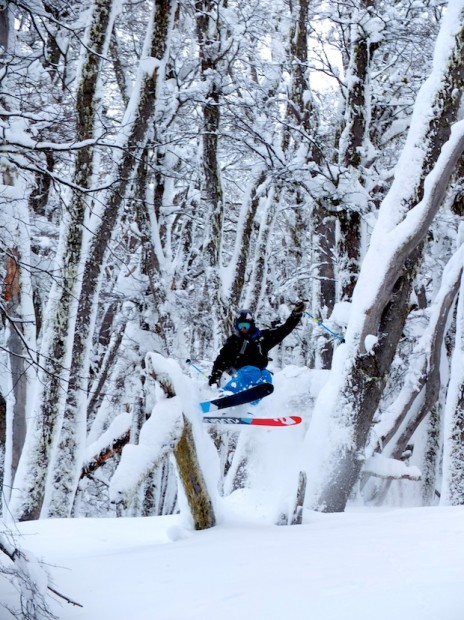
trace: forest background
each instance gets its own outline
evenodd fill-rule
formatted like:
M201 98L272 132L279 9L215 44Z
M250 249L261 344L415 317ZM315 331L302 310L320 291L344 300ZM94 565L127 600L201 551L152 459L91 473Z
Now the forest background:
M147 516L171 514L186 505L197 530L216 524L215 500L251 484L263 439L218 427L205 431L196 403L208 394L203 377L185 362L190 358L206 375L239 307L255 310L263 327L283 322L297 299L306 299L308 313L301 326L273 354L272 368L285 399L278 402L277 415L301 413L304 421L288 462L286 486L293 498L277 516L280 523L299 523L303 506L328 512L343 511L350 500L376 506L391 501L426 505L463 503L464 363L462 187L464 45L464 2L435 0L245 1L240 0L54 1L3 2L0 7L0 278L2 283L0 349L0 480L4 515L20 520L77 516Z

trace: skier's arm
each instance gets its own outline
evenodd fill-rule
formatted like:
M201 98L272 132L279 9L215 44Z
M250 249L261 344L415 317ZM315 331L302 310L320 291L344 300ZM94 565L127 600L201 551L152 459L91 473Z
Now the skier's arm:
M211 373L209 379L209 385L219 384L219 382L224 371L230 366L231 362L231 358L233 351L233 345L231 339L229 338L221 349L213 365Z
M290 315L284 323L278 327L275 328L268 331L266 335L266 343L269 350L278 344L294 330L299 323L303 314L305 307L303 302L298 302L295 306Z

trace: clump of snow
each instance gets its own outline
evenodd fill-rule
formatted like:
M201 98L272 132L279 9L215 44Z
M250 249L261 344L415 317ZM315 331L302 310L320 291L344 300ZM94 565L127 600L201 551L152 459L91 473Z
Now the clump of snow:
M376 454L366 460L362 472L383 478L399 479L420 480L421 478L421 472L419 468L415 466L410 466L403 462L395 459L385 457L379 454Z
M337 302L334 306L333 310L330 316L330 320L336 323L341 326L344 326L348 324L350 318L351 308L351 302L344 301L342 302Z
M145 57L140 62L140 70L150 76L154 76L155 72L163 63L159 59L152 57Z
M121 437L130 429L131 423L131 415L128 413L122 413L113 420L108 428L98 439L87 446L86 453L86 459L84 465L101 452L105 448L113 443L117 439Z
M383 34L385 29L385 23L380 18L376 17L371 17L363 26L365 30L369 37L369 41L371 44L380 42L383 38Z
M196 392L193 388L193 383L184 374L179 364L173 358L166 358L160 354L153 352L147 354L146 359L147 372L153 371L155 378L162 383L164 382L172 388L174 392L182 401L183 412L190 418L197 412L198 404L198 396Z
M375 335L369 334L365 337L364 341L364 345L365 349L368 354L372 353L375 346L378 342L378 338Z

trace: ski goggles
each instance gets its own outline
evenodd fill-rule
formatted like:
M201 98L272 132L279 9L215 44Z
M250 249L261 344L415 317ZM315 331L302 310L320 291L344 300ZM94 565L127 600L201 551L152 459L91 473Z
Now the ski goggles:
M249 330L251 326L251 323L249 322L239 322L237 325L239 330L243 330L244 329Z

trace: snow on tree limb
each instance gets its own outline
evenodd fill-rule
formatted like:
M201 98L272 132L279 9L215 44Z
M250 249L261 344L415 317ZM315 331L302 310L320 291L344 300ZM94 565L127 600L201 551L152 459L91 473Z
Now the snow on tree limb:
M403 264L410 253L423 239L442 202L451 175L464 150L464 121L459 121L452 126L450 139L443 145L438 161L426 178L424 184L424 197L404 217L400 222L389 231L381 230L381 226L377 223L359 278L359 282L353 297L353 304L356 303L357 309L355 316L364 322L364 327L360 332L361 350L365 337L370 333L376 333L379 315L389 298L398 276L399 267ZM390 203L387 197L380 211L385 212ZM354 320L350 326L359 329ZM372 269L376 270L374 278Z
M417 481L421 479L421 472L416 466L409 466L403 462L395 459L384 457L378 454L377 454L367 460L362 470L362 474L369 475L385 479L392 479Z
M129 444L124 447L121 456L121 460L110 482L110 501L116 504L128 505L142 482L156 467L163 457L172 452L180 438L183 427L182 405L178 397L163 399L154 406L151 416L142 427L138 445Z
M175 394L180 397L182 404L182 409L183 413L190 417L194 414L196 405L192 397L192 392L190 383L186 381L186 379L178 363L173 359L167 358L157 353L151 352L146 355L146 364L147 374L151 376L159 383L165 393L169 395Z
M124 446L128 443L130 438L131 416L127 413L123 413L116 417L112 422L107 430L94 442L87 447L87 452L86 459L82 467L81 478L88 476L105 463L110 458L116 454L120 454Z

